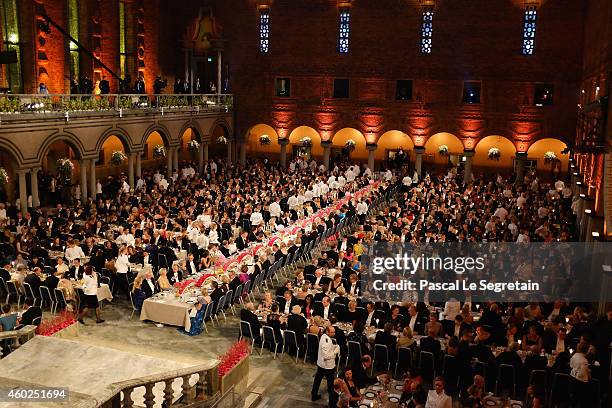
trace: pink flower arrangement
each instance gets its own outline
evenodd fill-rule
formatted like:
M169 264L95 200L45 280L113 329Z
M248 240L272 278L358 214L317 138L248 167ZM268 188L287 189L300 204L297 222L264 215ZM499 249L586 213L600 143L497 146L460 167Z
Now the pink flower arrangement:
M198 280L195 285L197 287L201 287L204 283L205 280L209 277L214 276L214 274L203 274Z
M41 323L36 330L36 334L46 336L50 336L59 331L64 329L68 327L76 322L75 316L71 312L64 310L59 314L51 319L44 319Z
M227 352L219 357L220 363L218 367L218 371L219 377L223 377L225 375L233 368L245 358L249 355L249 347L246 341L242 340L233 344Z

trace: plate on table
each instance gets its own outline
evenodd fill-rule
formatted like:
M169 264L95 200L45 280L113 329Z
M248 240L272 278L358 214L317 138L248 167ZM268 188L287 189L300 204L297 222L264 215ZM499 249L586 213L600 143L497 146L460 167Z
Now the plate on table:
M389 399L388 397L389 402L394 403L399 403L400 398L399 398L396 396L389 396Z
M403 391L404 386L401 384L396 384L395 387L396 390Z
M522 408L522 404L519 402L515 402L511 403L511 408Z
M368 398L374 398L376 397L376 393L375 393L371 391L366 391L365 393L365 397Z
M496 400L489 399L485 401L485 405L488 406L494 406L498 405Z
M370 404L368 403L362 403L357 407L362 408L370 408Z

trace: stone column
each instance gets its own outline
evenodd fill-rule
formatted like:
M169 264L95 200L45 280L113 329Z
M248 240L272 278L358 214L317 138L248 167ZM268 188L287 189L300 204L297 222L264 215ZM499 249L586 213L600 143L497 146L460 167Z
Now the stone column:
M20 210L25 218L27 211L27 206L28 202L27 201L28 197L27 190L26 175L30 170L17 170L18 178L18 184L20 204Z
M81 202L84 203L86 202L88 197L87 178L87 168L89 165L89 160L84 159L80 161L80 180L81 198ZM95 194L95 191L92 193Z
M281 168L286 168L287 154L287 146L289 142L289 140L285 138L286 139L279 139L278 142L280 146L280 162Z
M244 166L246 165L246 150L247 144L244 140L240 142L240 163L243 167Z
M96 169L95 162L96 164L96 159L90 159L89 163L90 169L89 168L90 187L91 197L95 199L97 194L96 179Z
M332 142L330 141L322 141L321 144L324 150L323 153L323 163L327 171L329 169L331 148Z
M375 164L375 152L377 148L377 144L369 144L365 147L368 152L368 168L373 172L374 172Z
M525 152L517 152L516 155L515 159L516 161L515 165L516 167L515 171L516 173L516 177L515 184L518 185L522 184L524 180L525 174L525 162L527 158L527 153Z
M200 173L201 174L203 169L204 163L204 143L201 143L200 146L198 153L198 173Z
M425 147L416 147L414 148L415 154L415 169L420 179L422 176L422 163L423 155L425 151Z
M134 188L134 170L135 158L136 154L131 152L128 156L128 183L130 187L131 190L135 189Z
M179 157L178 150L179 152L179 147L175 147L173 152L174 156L174 171L175 169L178 173L179 167Z
M167 162L167 179L170 179L172 175L173 156L174 154L173 152L175 148L173 147L168 147L167 150L166 154Z
M31 169L31 178L32 200L32 204L34 208L40 206L39 192L38 183L38 171L41 169L37 167Z
M142 178L142 165L141 160L142 162L141 156L142 158L142 152L137 152L136 155L136 176L140 178L141 176Z
M464 150L464 155L466 158L464 169L464 183L467 184L472 181L472 163L473 157L475 152L472 150Z
M227 139L227 166L230 166L232 162L232 139L228 138Z

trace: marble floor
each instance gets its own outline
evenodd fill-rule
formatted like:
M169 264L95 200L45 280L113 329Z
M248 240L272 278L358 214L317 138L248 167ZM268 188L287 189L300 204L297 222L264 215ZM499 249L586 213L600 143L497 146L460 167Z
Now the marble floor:
M139 321L139 315L131 316L131 305L123 299L115 299L112 303L104 302L102 313L105 323L95 324L93 319L85 319L86 325L79 325L78 336L70 339L84 346L101 347L117 350L117 355L137 354L146 359L174 362L178 366L203 364L215 358L226 351L238 338L239 319L228 313L227 322L221 318L216 328L209 327L209 333L205 332L199 336L192 337L179 333L175 327L166 326L158 327L153 323ZM284 407L301 408L325 406L326 392L325 384L320 388L323 399L314 403L310 402L310 391L316 366L301 362L295 363L295 358L284 357L281 361L280 355L274 360L270 352L265 349L260 357L258 348L252 355L250 364L249 387L250 392L261 396L253 407L279 408ZM46 404L39 404L35 405L43 408Z

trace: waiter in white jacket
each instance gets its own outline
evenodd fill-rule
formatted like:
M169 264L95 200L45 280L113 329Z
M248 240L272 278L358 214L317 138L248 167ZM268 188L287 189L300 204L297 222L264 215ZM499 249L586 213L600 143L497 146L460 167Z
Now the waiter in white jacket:
M336 356L338 356L340 352L340 347L331 340L335 334L335 328L331 325L326 327L325 333L320 337L317 365L317 371L315 375L311 396L312 401L315 401L321 398L318 393L321 382L324 377L326 379L329 398L329 407L337 407L337 395L333 388L334 378L335 378Z

